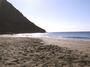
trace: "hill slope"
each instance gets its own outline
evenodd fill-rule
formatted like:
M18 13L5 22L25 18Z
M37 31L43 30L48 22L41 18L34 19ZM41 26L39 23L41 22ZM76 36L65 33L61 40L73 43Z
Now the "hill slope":
M24 17L22 13L21 13L11 4L5 0L0 0L0 33L31 33L40 32L44 32L46 31L42 29L37 26L30 21L25 17Z

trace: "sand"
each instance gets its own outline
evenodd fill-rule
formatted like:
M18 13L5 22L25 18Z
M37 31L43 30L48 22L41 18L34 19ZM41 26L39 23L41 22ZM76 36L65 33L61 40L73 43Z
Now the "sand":
M64 38L60 39L48 38L41 38L44 42L45 44L49 44L56 45L60 47L65 47L69 48L73 50L83 51L85 53L89 53L90 55L90 40L78 40L74 39L76 40L72 39L62 39Z
M69 40L59 39L43 38L34 38L18 37L0 37L0 67L90 67L90 41L76 40Z

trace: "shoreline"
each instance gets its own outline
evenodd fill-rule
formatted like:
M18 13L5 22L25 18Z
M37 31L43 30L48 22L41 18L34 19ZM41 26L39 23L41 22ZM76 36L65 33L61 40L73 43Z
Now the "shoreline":
M22 37L0 37L0 67L34 67L32 66L37 67L41 67L45 66L52 67L58 66L61 67L65 66L66 67L70 67L71 65L75 67L81 67L81 65L89 67L90 65L90 55L89 50L87 52L86 48L88 49L90 48L90 42L84 41L85 42L81 41L72 41L62 40L43 38L38 38ZM84 51L79 51L75 46L74 48L74 44L78 44L80 48L84 47L85 49ZM72 48L73 46L73 49L70 48L70 44ZM88 48L84 46L87 46L87 44L89 48ZM83 61L85 62L82 62Z
M60 40L60 39L65 40L75 40L86 41L90 41L90 38L86 37L68 37L58 36L60 37L56 36L49 36L48 33L43 33L45 34L39 33L23 33L19 34L4 34L0 35L0 37L23 37L36 38L48 38Z

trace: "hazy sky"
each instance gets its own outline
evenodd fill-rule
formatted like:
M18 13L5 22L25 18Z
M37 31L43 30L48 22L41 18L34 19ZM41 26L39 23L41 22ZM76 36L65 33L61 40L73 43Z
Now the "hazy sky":
M90 0L7 0L9 1L18 9L30 20L42 28L47 29L45 30L51 32L60 31L90 31Z

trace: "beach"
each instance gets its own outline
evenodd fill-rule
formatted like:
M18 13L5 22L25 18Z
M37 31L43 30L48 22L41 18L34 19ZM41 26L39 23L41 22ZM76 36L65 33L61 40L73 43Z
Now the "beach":
M38 38L22 37L0 37L0 67L90 67L90 41L80 40L71 40L59 39L55 39L42 37Z
M65 39L63 38L59 39L55 38L57 39L53 38L41 38L44 42L45 44L49 44L56 45L60 47L65 47L69 48L73 50L83 51L85 53L89 53L90 55L90 40L86 40L72 39Z

